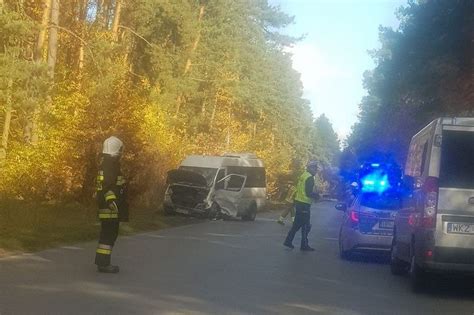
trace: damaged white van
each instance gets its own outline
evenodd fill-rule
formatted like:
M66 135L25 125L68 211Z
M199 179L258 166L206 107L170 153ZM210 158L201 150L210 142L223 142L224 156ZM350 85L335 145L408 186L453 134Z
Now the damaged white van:
M177 169L168 172L167 182L168 186L165 193L163 208L166 214L179 213L189 215L195 215L214 218L219 213L226 217L241 218L242 220L251 221L255 220L257 212L264 206L266 199L266 174L264 164L254 153L236 153L218 156L191 155L184 160Z

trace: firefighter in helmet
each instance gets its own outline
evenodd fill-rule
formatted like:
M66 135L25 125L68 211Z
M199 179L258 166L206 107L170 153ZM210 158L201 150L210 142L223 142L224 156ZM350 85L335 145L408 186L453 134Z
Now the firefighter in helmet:
M97 188L98 216L101 223L101 227L98 246L96 252L95 262L99 272L110 273L119 273L119 267L111 264L111 255L113 247L118 236L120 221L128 221L128 207L126 201L126 183L121 173L120 162L124 146L122 141L114 135L104 140L103 147L97 180Z

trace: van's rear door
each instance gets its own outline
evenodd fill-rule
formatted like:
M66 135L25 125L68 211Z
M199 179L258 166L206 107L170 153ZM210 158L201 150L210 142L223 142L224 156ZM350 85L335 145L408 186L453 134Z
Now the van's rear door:
M443 262L462 263L474 263L474 140L474 127L444 126L442 133L439 181L438 210L435 238L436 254L435 259Z

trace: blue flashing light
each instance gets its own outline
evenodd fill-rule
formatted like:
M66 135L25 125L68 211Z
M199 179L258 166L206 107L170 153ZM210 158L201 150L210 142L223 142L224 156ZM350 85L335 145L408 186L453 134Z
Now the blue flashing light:
M369 192L381 194L388 190L390 188L390 184L388 180L388 175L380 170L375 170L375 171L368 174L364 177L363 177L361 181L362 185L362 192Z
M378 163L372 163L371 166L376 168L381 166L380 165L379 163Z

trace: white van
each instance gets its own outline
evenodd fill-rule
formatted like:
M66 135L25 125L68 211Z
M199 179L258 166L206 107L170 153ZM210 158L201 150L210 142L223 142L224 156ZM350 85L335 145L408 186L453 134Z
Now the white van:
M404 184L408 192L402 199L402 209L396 214L393 242L391 252L391 269L394 274L410 273L414 289L421 288L427 275L431 272L451 272L474 273L474 118L439 118L430 123L412 138L405 167Z
M266 199L266 176L264 164L255 154L249 153L231 153L220 156L191 155L187 157L176 170L169 171L167 181L168 186L165 193L163 209L168 214L176 213L214 217L218 212L227 217L239 217L246 221L254 221L257 213L264 206Z

